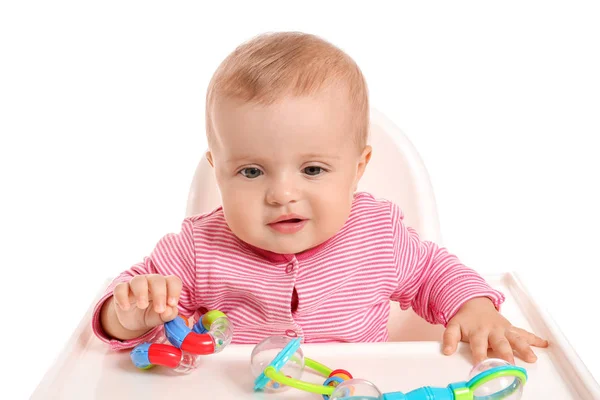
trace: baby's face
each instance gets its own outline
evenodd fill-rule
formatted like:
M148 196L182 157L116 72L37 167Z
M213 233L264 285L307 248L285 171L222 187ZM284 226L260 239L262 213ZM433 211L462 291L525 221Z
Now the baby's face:
M225 98L219 99L215 105L213 117L215 139L208 157L215 169L216 177L221 194L225 217L232 232L242 240L256 247L282 254L298 253L320 244L337 233L348 218L356 186L370 156L370 147L359 149L355 141L350 108L344 91L330 89L312 97L288 97L268 106Z

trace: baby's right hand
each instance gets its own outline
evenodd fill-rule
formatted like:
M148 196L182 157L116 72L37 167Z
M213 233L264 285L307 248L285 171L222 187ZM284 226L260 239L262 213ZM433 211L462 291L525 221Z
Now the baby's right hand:
M182 280L176 276L163 276L158 274L136 275L128 282L118 284L115 288L113 294L113 303L117 318L123 328L132 331L147 330L174 319L178 313L177 307L182 287Z

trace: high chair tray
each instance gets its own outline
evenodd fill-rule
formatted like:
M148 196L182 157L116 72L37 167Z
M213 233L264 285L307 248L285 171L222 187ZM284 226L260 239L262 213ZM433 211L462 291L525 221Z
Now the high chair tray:
M249 369L252 345L230 345L223 352L201 358L199 367L187 375L178 375L163 366L144 371L136 369L131 362L128 351L114 352L94 336L91 328L92 304L60 357L44 377L33 394L32 399L198 399L321 399L321 396L292 389L276 394L256 393L252 391L254 379ZM419 337L429 341L350 344L309 344L301 346L305 355L335 369L340 368L350 371L353 375L371 381L384 392L407 391L423 386L445 386L452 382L467 380L471 368L469 346L462 343L457 354L449 357L441 354L439 341L443 327L425 324L410 312L403 312L395 317L401 319L402 333L398 339L410 340ZM556 326L537 306L514 274L485 277L491 285L505 293L506 299L502 312L513 323L548 338L551 344L548 349L536 349L539 359L536 364L527 364L517 359L517 364L527 369L529 378L522 399L592 400L600 398L600 388ZM320 384L325 380L306 369L302 379Z

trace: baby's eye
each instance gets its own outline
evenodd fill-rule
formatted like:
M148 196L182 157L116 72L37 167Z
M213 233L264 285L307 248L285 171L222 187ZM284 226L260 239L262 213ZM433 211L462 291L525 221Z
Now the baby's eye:
M306 175L312 176L316 176L322 173L324 169L318 166L311 166L304 168L304 170L303 170Z
M253 179L263 174L261 170L257 168L249 167L250 168L245 168L240 171L239 173L246 177L246 178Z

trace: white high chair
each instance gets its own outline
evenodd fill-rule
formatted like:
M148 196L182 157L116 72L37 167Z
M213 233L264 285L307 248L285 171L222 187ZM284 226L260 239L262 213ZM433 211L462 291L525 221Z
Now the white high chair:
M358 190L371 193L376 197L388 199L399 205L405 214L404 222L416 230L422 239L429 240L441 245L441 238L437 210L433 191L427 171L415 148L402 131L381 113L371 109L371 117L369 143L373 149L373 155L359 184ZM219 206L221 202L213 169L203 156L197 167L188 197L186 216L196 215L210 211ZM391 341L422 340L441 340L441 327L434 327L428 324L411 311L401 312L397 303L391 301L391 312L388 326Z
M33 393L32 400L53 398L68 399L95 399L142 398L149 400L176 397L183 399L197 397L199 392L203 398L234 399L269 399L265 394L252 392L253 379L248 366L253 345L231 345L222 353L204 358L196 371L187 376L175 376L161 368L151 372L135 370L127 353L114 352L92 334L91 325L93 308L111 279L104 284L65 347ZM441 355L439 342L444 328L440 325L431 325L411 311L401 311L396 303L392 303L389 325L391 343L313 344L303 345L305 353L325 364L349 370L356 376L374 380L385 391L405 390L427 385L442 385L464 379L471 366L468 345L460 344L457 355L450 357ZM520 364L528 369L529 379L526 389L527 399L600 400L600 388L553 321L538 306L514 274L485 277L488 282L507 296L502 312L514 324L549 339L552 345L547 349L537 349L538 361L535 365ZM395 202L404 210L406 223L418 231L422 238L440 243L440 233L434 197L427 173L415 149L403 134L381 114L375 111L372 115L370 142L375 152L358 189ZM211 210L219 205L220 199L211 167L203 157L198 166L188 199L187 214L191 215ZM305 399L314 397L298 391L290 391L280 396L270 398ZM306 378L313 383L322 384L322 378L315 374L306 374Z

